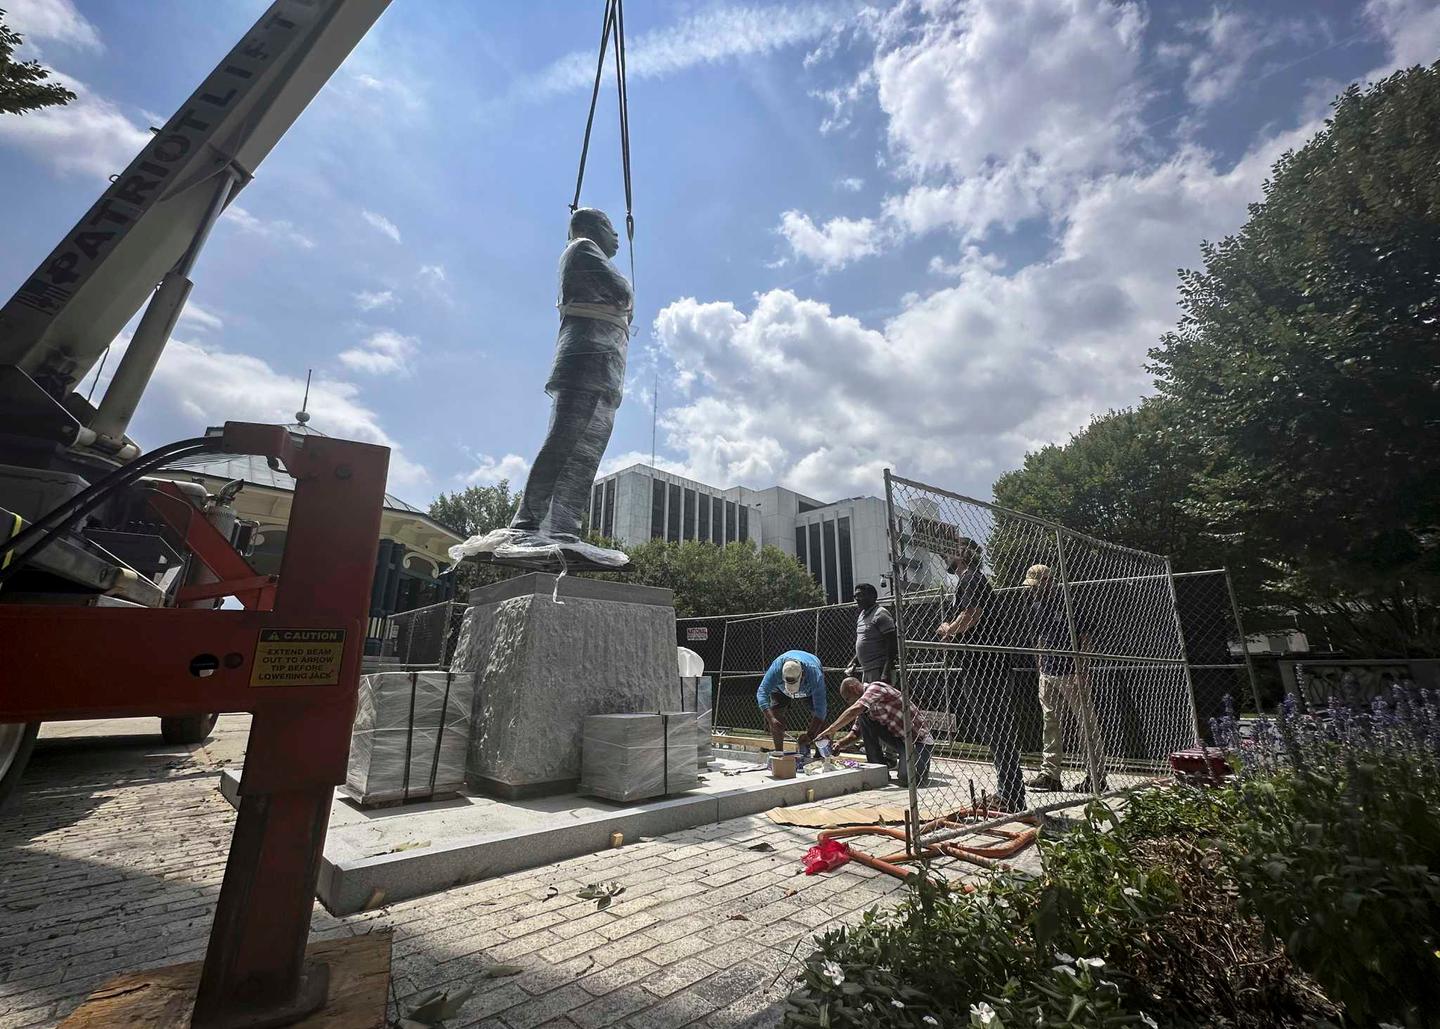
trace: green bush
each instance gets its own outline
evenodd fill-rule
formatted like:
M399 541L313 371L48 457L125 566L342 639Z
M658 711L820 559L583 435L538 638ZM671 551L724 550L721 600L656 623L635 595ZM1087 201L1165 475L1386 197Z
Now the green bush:
M820 936L786 1009L790 1026L888 1026L1091 1027L1148 1024L1181 1027L1361 1026L1440 1027L1440 697L1399 694L1363 713L1338 710L1323 718L1297 715L1291 702L1283 719L1241 739L1233 725L1228 732L1241 774L1220 790L1174 786L1133 796L1122 819L1097 801L1074 832L1041 838L1042 875L999 874L969 892L923 876L891 912L869 911L860 924Z

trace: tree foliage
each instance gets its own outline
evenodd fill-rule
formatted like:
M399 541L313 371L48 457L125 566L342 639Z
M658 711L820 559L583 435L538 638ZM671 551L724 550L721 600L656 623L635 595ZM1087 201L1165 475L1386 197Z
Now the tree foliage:
M1136 407L1096 416L1088 426L1065 444L1049 445L1026 455L1022 468L1002 475L992 487L997 504L1039 516L1106 540L1171 557L1176 569L1197 569L1225 564L1226 550L1210 535L1203 520L1187 507L1186 501L1205 471L1199 452L1176 429L1170 408L1163 400L1151 399Z
M75 99L75 93L58 83L48 82L51 72L36 61L17 61L13 55L23 42L22 37L4 23L4 10L0 10L0 114L21 114L46 107L65 104Z
M464 538L485 533L509 524L519 499L511 492L509 481L504 479L492 486L471 486L455 493L442 493L430 504L429 515L438 522L455 531ZM470 589L502 580L513 574L510 570L467 561L455 569L457 597L464 597Z
M1440 241L1440 71L1439 64L1400 72L1365 90L1352 86L1341 95L1326 129L1298 151L1283 156L1240 232L1204 249L1205 270L1181 273L1182 320L1151 354L1159 389L1175 413L1179 432L1197 447L1208 473L1199 480L1190 508L1218 535L1240 541L1263 567L1267 586L1278 601L1324 620L1350 644L1372 652L1440 652Z
M671 589L675 592L676 615L682 617L745 613L824 605L825 599L820 587L799 561L772 545L757 549L749 543L737 542L721 547L707 542L652 540L626 549L632 563L619 577L625 581Z

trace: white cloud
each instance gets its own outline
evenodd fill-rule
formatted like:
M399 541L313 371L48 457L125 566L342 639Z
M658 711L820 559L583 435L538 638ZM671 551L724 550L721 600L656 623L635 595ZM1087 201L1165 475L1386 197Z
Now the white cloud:
M361 215L364 221L397 243L401 243L401 236L400 231L396 225L383 215L367 210L362 210Z
M1190 102L1202 108L1211 106L1233 95L1242 83L1253 59L1261 52L1278 44L1305 39L1308 33L1303 24L1293 21L1269 22L1245 12L1215 6L1206 19L1188 23L1183 29L1199 38L1199 44L1189 51L1190 55L1184 89Z
M76 99L64 107L50 107L24 114L0 117L0 143L7 143L48 164L59 173L103 177L119 173L151 139L149 133L133 122L111 101L94 93L83 83L57 72L51 79L63 84L76 94Z
M1440 55L1440 6L1430 0L1369 0L1365 8L1365 14L1385 39L1391 50L1391 66L1397 68L1432 64Z
M220 331L223 327L223 320L213 312L191 300L188 300L180 316L180 322L189 324L195 329L201 331Z
M351 369L372 374L408 375L410 371L410 360L418 349L419 341L415 337L404 335L389 329L381 329L371 334L357 346L344 350L338 355L341 362Z
M836 188L846 192L859 192L864 186L864 179L857 177L846 177L836 180Z
M443 265L437 264L427 264L420 267L416 276L420 289L432 296L447 304L455 303L450 291L448 275Z
M982 239L995 225L1011 230L1022 220L1045 214L1051 205L1062 200L1066 189L1048 181L1038 163L1031 161L1002 165L988 173L972 175L944 184L914 186L905 193L887 198L884 204L885 218L910 234L922 234L942 228L950 229L967 242Z
M361 311L370 311L378 309L386 309L396 305L397 299L391 289L381 291L361 291L354 294L357 305Z
M10 27L24 37L26 43L31 45L42 42L54 42L84 50L98 51L104 48L98 31L76 8L72 0L8 0L5 5L6 21Z
M968 242L981 240L996 226L1008 229L1029 218L1063 212L1087 178L1136 167L1140 160L1140 113L1145 95L1139 75L1146 18L1139 4L1093 0L931 0L918 23L893 17L875 27L876 56L847 89L818 94L832 106L820 130L825 133L849 118L849 108L873 85L886 125L890 157L877 155L881 167L892 163L910 186L885 200L880 219L838 220L818 229L800 212L786 212L781 228L798 254L829 268L874 253L906 237L946 227Z
M258 357L228 351L218 346L172 339L162 354L151 381L140 416L146 426L163 431L168 439L197 435L206 427L230 420L290 423L306 392L305 379L280 372ZM389 481L394 488L420 488L431 482L428 469L412 460L383 428L377 413L363 402L358 385L317 375L309 387L310 426L330 436L380 444L390 448ZM106 364L107 375L117 366L128 341L118 340ZM100 395L109 378L103 376L96 396Z
M887 115L889 139L895 152L919 171L946 169L962 175L985 171L991 164L1020 158L1037 159L1060 171L1095 171L1122 167L1137 130L1142 93L1137 81L1145 16L1138 4L1093 0L977 0L971 3L933 3L931 14L911 40L878 55L874 65L881 109Z
M289 221L281 219L269 220L258 218L246 209L235 203L230 203L222 217L222 221L228 222L244 233L268 240L295 246L305 249L312 249L316 244L302 233Z
M418 86L418 77L412 72L405 74L386 74L379 68L373 71L358 67L346 67L344 76L338 84L341 92L364 105L381 111L391 117L397 107L404 112L411 113L422 111L427 104Z
M878 252L883 241L884 232L881 226L869 218L858 219L834 218L817 227L808 216L794 210L783 213L778 231L785 238L794 252L826 269L837 269L853 261Z
M809 3L792 6L740 6L712 8L627 40L627 75L637 79L662 77L696 66L749 56L762 55L822 37L851 16L855 6L850 3ZM592 88L596 54L594 50L569 53L542 71L530 87L530 91L545 94Z
M670 359L697 383L693 400L661 413L668 447L702 481L763 486L775 481L823 498L877 490L884 465L985 496L997 474L1018 464L1025 451L1079 429L1094 412L1137 400L1151 386L1143 368L1147 350L1177 319L1175 269L1199 264L1199 243L1238 228L1274 159L1314 130L1313 124L1273 139L1230 166L1218 166L1207 152L1189 148L1149 171L1108 173L1081 187L1050 257L1013 271L973 247L946 269L957 281L926 295L905 297L899 314L878 328L781 289L759 295L749 311L727 302L674 301L658 314L654 332ZM798 414L776 406L775 397L805 397Z
M479 455L476 467L460 478L466 485L495 485L504 479L517 489L522 486L529 470L529 462L518 455L510 453L499 459L486 455Z

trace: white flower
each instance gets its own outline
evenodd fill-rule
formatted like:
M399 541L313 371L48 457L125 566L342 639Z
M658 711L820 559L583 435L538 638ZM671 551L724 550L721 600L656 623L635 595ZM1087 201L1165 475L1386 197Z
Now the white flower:
M1056 952L1056 958L1063 963L1068 964L1073 964L1076 959L1072 956L1063 952Z
M866 1002L862 1007L862 1011L868 1013L873 1012L874 1008L872 1003Z
M1129 897L1138 897L1142 895L1139 890L1131 886L1127 886L1122 889L1123 894Z
M928 1025L935 1026L940 1026L939 1020L930 1015L926 1015L922 1017L922 1022Z
M997 1024L998 1016L994 1009L986 1002L982 1002L977 1005L972 1003L970 1010L972 1026L988 1027Z
M1076 971L1071 966L1062 964L1060 965L1054 966L1053 971L1066 973L1072 976L1072 977L1077 975Z
M1104 960L1100 958L1082 958L1077 961L1077 964L1082 964L1094 969L1099 969L1105 966Z
M822 975L831 980L832 983L837 986L841 985L845 980L844 972L839 964L833 961L825 961L822 965Z
M890 1002L891 1006L898 1009L903 1009L907 1006L903 1002L898 999L892 999Z
M1158 1029L1158 1026L1154 1019L1142 1012L1139 1015L1141 1022L1151 1029Z

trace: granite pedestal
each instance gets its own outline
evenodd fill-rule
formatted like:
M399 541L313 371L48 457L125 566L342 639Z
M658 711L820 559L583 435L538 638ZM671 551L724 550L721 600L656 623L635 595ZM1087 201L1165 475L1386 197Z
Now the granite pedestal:
M451 668L475 674L471 739L467 758L466 783L474 790L507 800L571 792L579 782L583 721L588 715L658 711L672 708L677 674L673 594L671 590L567 576L560 579L557 596L555 574L532 573L473 590Z

